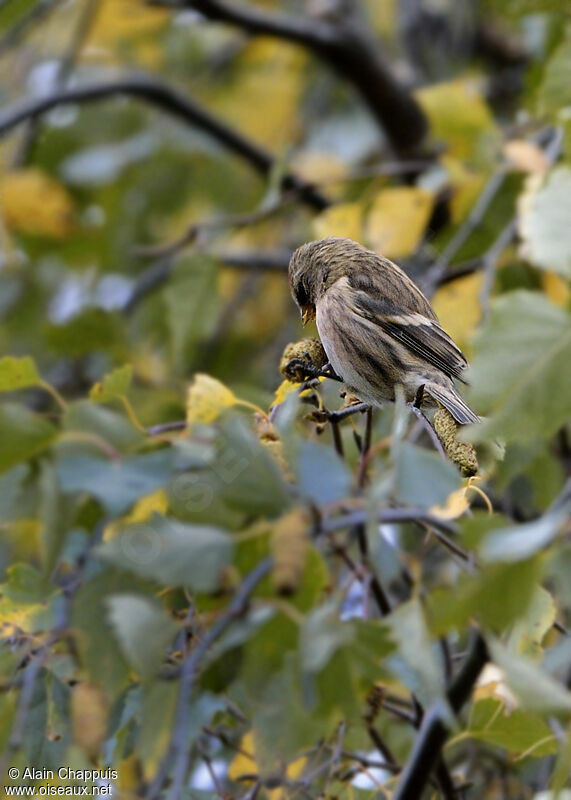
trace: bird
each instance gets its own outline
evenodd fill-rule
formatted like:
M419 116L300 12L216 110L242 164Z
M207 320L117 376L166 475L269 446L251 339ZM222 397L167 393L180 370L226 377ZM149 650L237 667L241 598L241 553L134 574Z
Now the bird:
M331 367L352 394L364 403L379 407L396 400L397 385L402 387L406 402L417 406L419 399L427 396L447 409L460 425L475 423L480 419L461 397L454 383L455 378L463 382L462 374L468 365L465 356L441 326L428 300L419 288L398 265L350 239L330 237L304 244L296 249L289 262L288 274L291 293L301 315L303 324L315 319L320 338Z

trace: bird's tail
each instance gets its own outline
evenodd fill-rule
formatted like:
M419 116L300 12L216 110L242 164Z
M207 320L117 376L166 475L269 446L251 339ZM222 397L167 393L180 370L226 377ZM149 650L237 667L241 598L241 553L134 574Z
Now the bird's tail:
M435 383L428 383L423 387L425 391L447 409L457 422L461 424L470 424L479 422L480 418L474 413L461 397L453 386L449 387L442 386Z

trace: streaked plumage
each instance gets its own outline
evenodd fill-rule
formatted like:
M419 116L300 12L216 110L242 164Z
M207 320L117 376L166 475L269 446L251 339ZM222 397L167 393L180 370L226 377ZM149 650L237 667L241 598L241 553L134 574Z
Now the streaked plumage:
M315 316L319 335L332 367L344 381L350 391L364 402L379 405L395 399L395 386L401 384L408 402L413 402L420 387L448 410L462 424L477 422L478 418L459 395L452 379L460 379L467 363L463 354L441 327L427 299L404 271L390 261L348 239L328 238L303 245L294 252L289 265L289 277L292 294L305 322Z

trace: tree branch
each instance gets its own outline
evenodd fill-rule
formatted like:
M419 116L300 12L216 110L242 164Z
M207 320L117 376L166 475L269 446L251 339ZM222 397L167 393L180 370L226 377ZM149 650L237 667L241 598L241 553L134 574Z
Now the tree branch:
M186 734L190 711L190 702L201 663L210 648L232 623L245 612L249 598L259 583L269 572L272 566L272 559L266 558L257 565L244 579L227 609L221 614L183 662L180 680L180 689L177 704L175 722L170 743L165 756L146 795L147 800L155 800L160 796L171 764L173 768L172 782L167 796L169 800L178 800L181 796L189 764L189 749L186 744Z
M441 706L437 702L424 716L420 730L411 754L402 772L393 800L418 800L440 755L448 733L448 727L444 724ZM479 632L473 630L468 654L459 672L451 682L446 693L448 701L454 712L458 713L471 694L472 689L483 667L488 659L487 647Z
M26 100L0 113L0 137L26 120L36 117L64 104L94 102L121 95L131 96L153 105L189 125L203 130L232 152L245 160L260 174L267 176L275 166L275 160L271 154L213 115L187 95L151 77L134 75L111 82L95 83L59 89L45 96ZM293 173L286 173L281 180L283 189L293 191L305 204L322 211L330 202L310 184Z
M428 130L428 123L425 114L410 92L397 82L381 55L379 44L367 23L361 16L359 7L353 3L339 3L338 18L328 21L317 19L299 18L258 10L241 3L224 0L180 0L175 7L195 9L211 20L235 25L250 34L271 36L300 44L309 49L329 65L335 72L354 86L387 136L395 152L403 158L418 154ZM173 7L171 3L157 2L152 3Z

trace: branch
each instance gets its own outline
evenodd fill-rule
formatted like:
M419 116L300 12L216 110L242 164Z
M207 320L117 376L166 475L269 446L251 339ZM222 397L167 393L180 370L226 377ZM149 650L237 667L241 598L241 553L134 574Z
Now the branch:
M27 33L28 29L46 17L62 3L62 0L38 0L38 2L34 5L24 14L16 22L0 39L0 55L4 55L6 51L18 45L23 36Z
M410 92L397 82L381 55L379 45L366 21L362 19L356 4L345 3L339 10L339 18L332 21L295 17L254 9L242 3L223 0L182 0L174 6L195 9L211 20L233 24L252 35L266 35L297 43L309 49L356 89L387 136L395 152L402 157L413 156L418 153L428 130L428 124L425 114ZM154 0L154 4L173 6L173 4Z
M450 262L472 234L481 224L495 197L503 185L508 173L504 164L492 176L482 191L469 215L454 235L442 253L425 274L421 282L423 290L429 295L441 284L456 277L456 274L447 274ZM484 287L482 291L482 302L486 305L491 291L496 263L503 250L510 244L517 232L517 221L514 217L506 226L482 258L475 261L471 266L485 269ZM559 128L546 128L529 138L530 142L542 148L548 164L553 164L560 155L563 141L563 131Z
M392 800L418 800L440 755L448 733L448 729L444 722L440 705L436 702L424 716L419 734L407 763L404 768L396 790ZM460 671L451 682L446 693L448 701L454 712L458 713L471 694L472 689L488 657L486 645L479 632L473 630L469 651Z
M185 659L182 666L174 727L170 743L165 756L146 795L147 800L156 800L161 794L171 763L173 767L173 777L167 800L178 800L181 796L189 765L189 748L186 742L186 735L190 712L192 695L201 664L209 649L232 624L237 619L246 611L248 600L260 582L271 571L272 563L271 558L266 558L257 565L244 579L227 609L217 619Z
M237 26L251 35L263 35L286 39L298 43L311 49L333 45L336 38L335 28L327 23L274 13L266 12L246 5L242 3L228 2L224 0L183 0L179 3L174 4L160 0L151 0L150 4L171 7L181 7L192 8L201 13L210 20L229 23Z
M144 257L157 258L175 255L186 247L200 241L204 234L231 228L239 229L268 220L286 208L293 200L292 196L282 195L269 205L264 205L249 212L214 216L210 218L192 223L180 237L169 242L158 245L140 245L134 248L134 255Z
M292 251L285 249L281 250L243 250L231 252L217 252L207 253L225 265L252 272L278 271L286 272ZM148 295L160 288L167 282L175 266L175 260L170 254L159 259L148 267L139 275L132 288L131 293L121 310L127 314L133 312Z
M275 161L271 154L217 118L187 95L153 78L135 75L110 82L86 84L57 90L45 96L27 100L0 113L0 137L10 130L28 119L41 115L62 104L95 102L119 95L131 96L149 103L189 125L200 128L229 150L245 160L259 173L266 176L274 169ZM294 191L304 203L321 211L329 205L329 201L302 178L292 173L286 173L282 179L282 189Z

